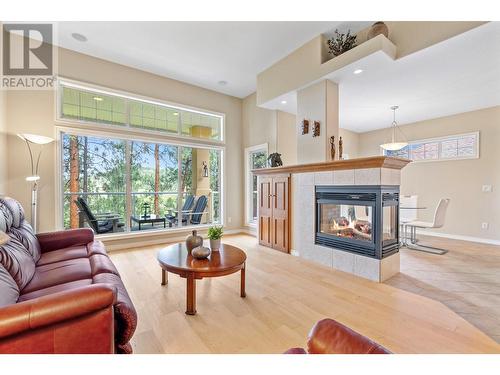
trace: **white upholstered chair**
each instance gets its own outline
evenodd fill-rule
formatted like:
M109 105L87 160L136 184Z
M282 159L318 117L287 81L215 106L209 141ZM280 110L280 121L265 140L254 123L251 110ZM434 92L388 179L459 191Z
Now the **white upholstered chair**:
M416 248L414 245L417 244L417 228L434 229L443 227L445 223L446 214L447 210L450 200L449 198L444 198L439 201L434 214L434 218L432 222L428 222L415 220L403 224L405 228L404 232L406 233L408 227L410 230L410 239L411 245L407 243L407 247L418 250L429 252L436 254L443 254L447 252L447 250L442 249L428 246L424 246L419 243Z
M405 228L405 224L409 222L417 220L418 195L400 195L400 208L399 215L400 231L400 235L401 243L405 244L407 240L406 235Z

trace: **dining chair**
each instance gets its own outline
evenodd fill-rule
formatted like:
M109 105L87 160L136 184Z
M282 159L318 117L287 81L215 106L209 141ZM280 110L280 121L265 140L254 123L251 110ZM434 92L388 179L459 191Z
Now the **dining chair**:
M440 248L430 246L426 246L421 244L417 244L417 228L431 229L435 229L443 227L445 223L446 213L450 202L450 198L444 198L439 201L434 214L433 222L420 221L416 220L404 223L405 228L404 233L406 233L408 227L410 230L410 243L412 244L407 244L407 247L414 250L418 250L435 254L441 255L445 254L448 250Z
M400 195L400 209L399 214L400 232L401 240L402 244L405 244L406 240L405 224L409 222L417 220L418 195Z

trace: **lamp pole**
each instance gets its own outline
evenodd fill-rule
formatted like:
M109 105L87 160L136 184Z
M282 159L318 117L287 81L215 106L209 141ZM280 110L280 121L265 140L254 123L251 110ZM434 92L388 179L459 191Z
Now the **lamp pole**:
M21 139L25 141L29 151L31 166L31 176L26 177L26 181L32 183L31 192L31 224L35 233L37 233L37 218L38 196L38 181L41 179L38 173L39 169L39 164L42 152L43 145L53 142L52 138L30 134L17 134ZM35 162L32 149L31 144L36 144L41 145Z

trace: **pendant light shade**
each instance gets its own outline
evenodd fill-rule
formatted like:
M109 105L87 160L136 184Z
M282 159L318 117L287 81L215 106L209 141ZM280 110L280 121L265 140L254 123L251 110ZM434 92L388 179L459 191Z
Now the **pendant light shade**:
M392 106L391 109L393 112L393 120L391 128L392 135L391 142L382 144L381 143L380 147L388 151L397 151L402 149L408 145L408 142L404 141L398 142L396 140L396 129L397 129L402 133L397 124L396 119L396 114L395 116L396 110L400 107L398 106Z

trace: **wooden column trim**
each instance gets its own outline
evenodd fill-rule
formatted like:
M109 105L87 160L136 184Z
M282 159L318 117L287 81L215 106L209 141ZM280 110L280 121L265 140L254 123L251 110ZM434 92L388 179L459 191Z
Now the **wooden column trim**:
M374 168L379 168L402 169L412 160L400 158L381 156L376 156L374 157L358 158L354 159L334 161L327 162L306 164L271 168L255 169L251 171L256 175L269 175L312 172L355 169Z

